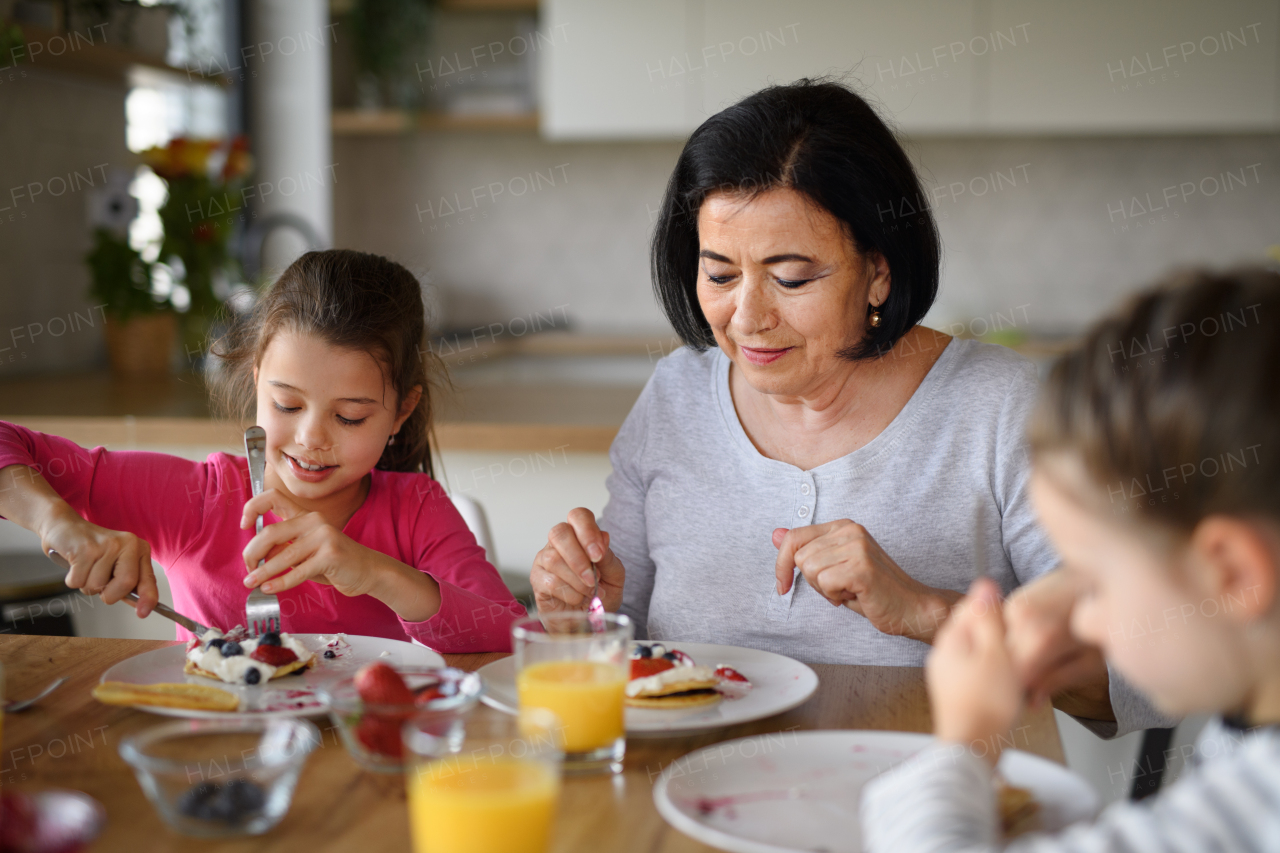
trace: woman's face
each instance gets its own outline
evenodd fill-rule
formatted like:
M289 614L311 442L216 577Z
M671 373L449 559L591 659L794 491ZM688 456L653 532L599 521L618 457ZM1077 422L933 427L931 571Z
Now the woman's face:
M336 348L310 335L282 332L272 338L255 373L258 424L266 430L266 460L269 469L291 494L304 500L320 500L355 485L377 464L393 432L399 429L417 401L416 393L407 398L401 414L395 410L396 392L376 360L367 352ZM305 465L320 466L319 471L306 470Z
M861 254L841 222L793 189L773 189L752 197L718 192L707 197L698 213L700 255L697 288L698 301L719 345L752 387L767 394L808 397L819 393L826 384L852 364L837 353L858 343L866 333L869 304L881 305L890 293L889 269L882 257Z

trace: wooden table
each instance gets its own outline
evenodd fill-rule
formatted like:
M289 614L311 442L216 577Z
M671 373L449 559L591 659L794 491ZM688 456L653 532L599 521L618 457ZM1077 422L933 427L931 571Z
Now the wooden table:
M98 799L107 809L108 823L92 850L207 851L410 851L409 830L402 777L363 773L346 753L330 723L319 721L324 744L310 756L287 817L276 829L255 839L214 842L180 837L163 824L117 751L121 738L160 722L158 717L135 710L99 704L89 693L107 667L134 655L162 646L164 642L30 636L0 636L0 658L7 672L6 696L29 697L56 676L69 676L68 682L30 711L5 717L0 783L21 790L61 787L79 789ZM801 707L776 717L692 737L629 740L624 773L616 776L566 777L553 851L652 851L658 853L712 850L669 827L657 813L652 800L652 782L671 761L708 744L759 733L813 729L930 730L930 717L921 669L894 667L814 665L821 682L816 694ZM1052 712L1046 707L1016 724L1016 746L1060 762L1064 757ZM450 664L472 670L502 655L447 655ZM481 705L474 714L497 713Z

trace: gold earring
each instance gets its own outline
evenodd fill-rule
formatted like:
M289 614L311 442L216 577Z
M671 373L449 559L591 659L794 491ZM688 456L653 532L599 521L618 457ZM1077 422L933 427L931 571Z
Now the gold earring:
M869 318L869 325L874 328L879 327L882 323L882 315L874 306Z

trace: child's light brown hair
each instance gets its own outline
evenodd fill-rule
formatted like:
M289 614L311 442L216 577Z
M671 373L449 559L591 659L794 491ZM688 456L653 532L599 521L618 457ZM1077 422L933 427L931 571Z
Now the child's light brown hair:
M1132 300L1123 310L1096 325L1080 345L1055 364L1028 431L1033 455L1065 450L1078 456L1114 512L1132 514L1187 533L1210 514L1280 518L1280 274L1262 269L1246 268L1216 273L1198 269L1176 273Z
M294 261L248 313L232 318L230 328L210 349L223 362L210 380L210 390L220 416L249 421L257 408L253 374L273 337L281 331L311 335L337 348L367 352L379 362L396 392L396 409L415 385L422 385L422 397L396 436L396 441L386 447L375 467L385 470L434 474L430 440L433 424L431 388L448 382L442 364L425 342L426 318L420 283L408 269L383 257L352 250L310 251Z

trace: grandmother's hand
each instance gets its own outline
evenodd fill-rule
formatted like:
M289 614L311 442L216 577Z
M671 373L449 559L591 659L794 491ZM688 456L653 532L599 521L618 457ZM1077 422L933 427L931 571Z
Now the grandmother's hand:
M797 568L811 586L835 606L843 605L867 618L878 631L888 634L905 636L931 643L938 628L948 617L951 605L961 597L957 592L929 587L908 575L884 551L864 527L847 519L793 529L780 528L773 531L773 543L779 550L775 568L779 594L784 594L792 587L793 569Z
M609 548L609 534L600 530L590 509L579 507L570 511L567 522L558 524L550 531L548 543L535 557L530 579L539 612L585 610L589 607L595 582L592 566L593 561L600 571L598 593L607 612L616 612L621 606L625 572L623 565Z

